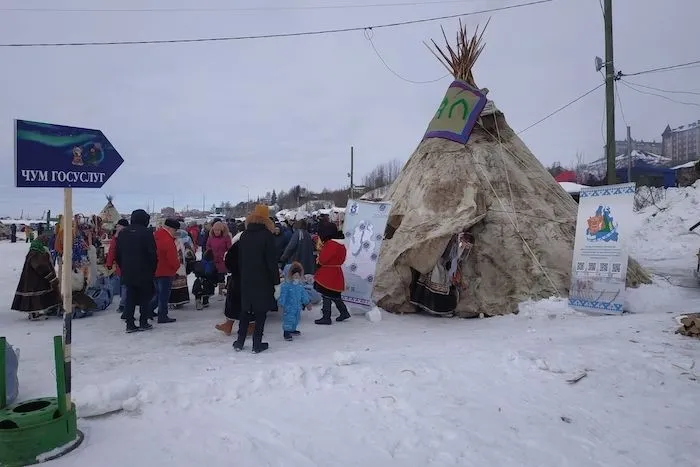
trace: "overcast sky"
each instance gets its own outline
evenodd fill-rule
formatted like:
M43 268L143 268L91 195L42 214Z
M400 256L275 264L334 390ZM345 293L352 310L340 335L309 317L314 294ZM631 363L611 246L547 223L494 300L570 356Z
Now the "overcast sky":
M102 129L126 161L102 190L74 190L74 209L87 213L98 211L105 204L104 194L113 194L119 211L176 204L176 208L208 206L226 200L239 201L298 183L313 190L347 185L350 145L355 147L355 168L358 179L379 163L396 158L405 161L414 150L450 82L449 78L430 84L412 84L396 77L379 61L362 31L329 35L191 44L40 48L0 48L0 216L41 215L45 209L62 209L61 190L15 189L13 167L13 118ZM594 67L594 56L604 54L603 21L599 0L556 0L551 3L491 14L486 48L475 69L476 84L486 88L514 129L519 131L602 81ZM0 11L0 43L168 39L276 33L371 25L472 11L517 3L521 0L467 0L421 5L390 7L248 11L133 12L50 12ZM700 59L699 1L695 0L614 0L616 66L626 73ZM603 155L603 88L521 136L543 164L572 162L578 150L591 160ZM424 81L439 78L445 72L421 41L440 38L440 24L452 35L457 29L457 19L375 30L373 40L389 66L409 80ZM116 1L2 0L0 8L227 8L334 5L400 2L396 0L257 0L226 1L204 0ZM676 126L700 119L700 107L678 104L620 87L624 113L636 139L659 139L666 123ZM690 69L639 76L629 81L671 90L700 91L700 66ZM700 95L666 94L674 99L700 103ZM487 15L462 18L469 27L486 22ZM625 125L618 108L617 137L624 137Z

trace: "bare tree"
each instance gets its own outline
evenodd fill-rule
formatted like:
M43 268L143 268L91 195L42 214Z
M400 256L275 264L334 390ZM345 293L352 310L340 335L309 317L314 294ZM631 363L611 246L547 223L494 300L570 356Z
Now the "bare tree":
M403 164L398 159L394 159L388 162L380 164L373 169L370 173L363 177L363 185L369 189L373 189L389 185L397 179L401 171Z

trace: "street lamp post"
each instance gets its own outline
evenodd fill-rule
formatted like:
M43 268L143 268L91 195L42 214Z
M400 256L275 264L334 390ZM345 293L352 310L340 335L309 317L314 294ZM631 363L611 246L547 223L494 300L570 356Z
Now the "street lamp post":
M250 208L250 187L247 185L242 185L243 187L247 189L247 198L246 209L246 213Z

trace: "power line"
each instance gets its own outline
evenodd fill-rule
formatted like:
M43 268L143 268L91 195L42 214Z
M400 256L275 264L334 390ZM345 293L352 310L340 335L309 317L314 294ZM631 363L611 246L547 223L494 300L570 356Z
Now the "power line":
M377 25L309 31L304 31L289 33L264 34L258 35L181 39L153 40L115 41L105 41L38 43L12 43L0 44L0 47L52 47L85 46L126 45L164 44L185 43L218 42L244 40L321 35L386 28L390 28L414 24L424 23L456 18L483 14L514 9L552 2L554 0L535 0L530 2L464 13L382 24Z
M660 92L674 94L682 94L695 95L700 96L700 92L690 91L667 90L637 83L633 83L627 80L627 83L634 86L648 89Z
M605 83L601 83L592 89L579 96L546 116L522 130L517 133L519 135L545 121L560 112L594 92L605 85Z
M615 95L616 95L621 114L623 120L626 126L630 126L626 119L621 99L619 91L619 88L617 84L617 81L614 81L615 89Z
M621 73L620 77L621 76L636 76L646 74L673 70L681 68L688 67L691 65L695 65L700 64L700 60L696 60L689 62L680 64L661 67L641 71L633 73Z
M374 52L386 69L398 78L404 81L414 84L428 84L437 82L451 75L448 73L438 78L430 80L424 81L417 81L406 78L401 75L389 66L377 49L373 41L373 34L372 30L365 30L364 33L365 37L369 42Z
M639 93L644 94L655 96L666 100L672 102L684 105L700 107L700 103L694 103L681 101L673 99L663 95L641 90L633 87L632 83L627 82L624 80L620 80L625 86Z
M408 1L392 3L383 3L363 4L319 5L263 7L235 7L229 8L225 7L173 8L90 8L0 8L0 11L15 12L44 13L148 13L171 13L190 12L194 13L201 12L260 12L306 10L360 9L375 8L389 8L396 7L442 5L453 4L470 3L479 0L435 0L433 1Z

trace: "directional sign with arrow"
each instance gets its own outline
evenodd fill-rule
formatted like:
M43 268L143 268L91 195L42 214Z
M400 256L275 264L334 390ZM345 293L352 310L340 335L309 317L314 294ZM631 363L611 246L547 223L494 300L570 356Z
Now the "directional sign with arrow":
M123 159L102 132L98 130L72 127L16 119L15 130L15 167L17 187L56 188L101 188L123 163Z

